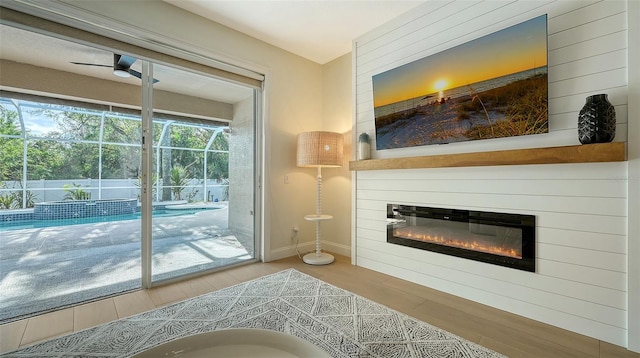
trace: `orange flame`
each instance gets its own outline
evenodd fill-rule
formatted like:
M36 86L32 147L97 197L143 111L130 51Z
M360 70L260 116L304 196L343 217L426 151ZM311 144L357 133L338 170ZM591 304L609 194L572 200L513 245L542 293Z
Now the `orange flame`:
M453 247L482 252L521 259L522 259L522 253L513 248L508 248L492 245L490 245L473 240L474 241L468 241L460 240L439 235L420 234L409 231L405 231L396 229L394 232L394 236L409 239L433 243Z

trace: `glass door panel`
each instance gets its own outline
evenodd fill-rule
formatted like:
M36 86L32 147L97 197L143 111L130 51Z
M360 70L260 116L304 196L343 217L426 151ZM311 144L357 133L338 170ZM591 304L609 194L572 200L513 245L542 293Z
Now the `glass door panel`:
M153 87L153 169L156 183L152 214L151 244L152 250L151 269L153 282L168 280L254 259L253 208L254 118L252 89L223 82L212 77L162 65L153 64L153 77L158 80ZM245 211L244 216L250 218L250 222L237 220L242 214L240 210Z
M1 59L12 66L10 71L17 75L24 71L25 82L12 84L0 100L0 201L0 287L0 323L77 304L141 287L140 215L137 211L138 175L140 164L140 115L130 110L128 114L112 112L109 103L119 108L133 108L140 103L140 80L136 78L123 78L113 75L113 52L1 25L2 44ZM126 98L118 93L129 93Z
M139 143L105 143L101 139L104 131L94 125L106 112L88 108L65 106L18 100L20 113L26 128L37 128L40 132L27 130L24 142L7 143L20 151L0 162L0 171L10 173L4 169L26 167L25 181L20 175L2 177L3 186L20 189L12 192L12 203L1 208L0 236L4 239L0 243L0 261L5 275L0 282L0 306L7 314L19 317L134 289L140 288L140 216L137 210L139 154ZM2 315L0 320L12 318Z

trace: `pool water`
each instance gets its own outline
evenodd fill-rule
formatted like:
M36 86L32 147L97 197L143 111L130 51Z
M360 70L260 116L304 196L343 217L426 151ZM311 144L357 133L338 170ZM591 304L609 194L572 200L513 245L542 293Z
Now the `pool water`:
M139 220L142 214L138 212L131 214L87 217L83 218L64 219L52 220L18 220L14 221L0 222L0 232L5 231L39 228L66 226L84 224L111 222L116 221ZM152 213L153 218L191 215L203 211L217 209L215 208L196 208L198 209L180 210L154 210Z

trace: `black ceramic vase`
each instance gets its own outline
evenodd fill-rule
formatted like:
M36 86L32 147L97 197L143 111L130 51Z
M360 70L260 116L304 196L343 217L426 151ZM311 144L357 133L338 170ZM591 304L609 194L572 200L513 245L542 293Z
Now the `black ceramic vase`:
M596 94L598 95L587 96L585 104L579 113L578 120L578 133L579 141L583 144L611 142L615 137L616 119L615 108L608 100L607 94Z

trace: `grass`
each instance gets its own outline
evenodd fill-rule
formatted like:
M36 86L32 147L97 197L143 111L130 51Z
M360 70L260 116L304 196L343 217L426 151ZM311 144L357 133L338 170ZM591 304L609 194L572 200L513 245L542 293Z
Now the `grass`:
M384 116L376 117L375 120L375 124L376 128L383 128L395 123L400 120L404 120L409 119L418 114L418 108L414 108L402 111L389 114Z
M545 74L514 82L508 85L484 92L473 97L479 99L462 103L458 111L458 119L464 119L469 118L469 111L483 113L488 116L487 111L501 112L505 118L499 121L492 121L488 118L491 124L471 127L464 135L471 139L493 138L533 134L546 133L548 129L547 74Z

